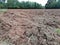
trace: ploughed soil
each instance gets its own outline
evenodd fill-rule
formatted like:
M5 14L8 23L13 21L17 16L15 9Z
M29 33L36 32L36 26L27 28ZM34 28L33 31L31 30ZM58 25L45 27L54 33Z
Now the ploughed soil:
M60 45L60 34L59 34L55 31L58 29L60 29L60 9L29 9L31 10L27 9L9 9L5 12L0 12L0 45Z

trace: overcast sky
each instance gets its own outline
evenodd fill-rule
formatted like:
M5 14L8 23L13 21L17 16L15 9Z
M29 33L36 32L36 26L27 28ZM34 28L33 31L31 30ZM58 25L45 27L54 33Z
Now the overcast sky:
M43 5L44 6L47 2L47 0L30 0L29 1L36 2ZM29 0L19 0L20 1L27 1Z

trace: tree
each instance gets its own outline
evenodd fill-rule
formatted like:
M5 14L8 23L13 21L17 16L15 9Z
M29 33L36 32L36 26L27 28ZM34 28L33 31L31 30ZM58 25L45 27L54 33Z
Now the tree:
M16 0L7 0L7 7L10 8L16 8L17 6L18 1Z
M6 8L6 5L5 1L7 0L0 0L0 9L2 9Z
M57 4L56 5L57 8L60 9L60 0L58 0Z
M53 8L58 8L56 7L57 3L57 0L48 0L46 6L45 4L45 8L50 8L48 9Z

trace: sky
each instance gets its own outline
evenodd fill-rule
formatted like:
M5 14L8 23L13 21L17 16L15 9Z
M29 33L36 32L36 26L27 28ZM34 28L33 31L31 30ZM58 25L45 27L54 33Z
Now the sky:
M36 2L43 5L44 6L47 2L49 0L18 0L21 1L27 1Z

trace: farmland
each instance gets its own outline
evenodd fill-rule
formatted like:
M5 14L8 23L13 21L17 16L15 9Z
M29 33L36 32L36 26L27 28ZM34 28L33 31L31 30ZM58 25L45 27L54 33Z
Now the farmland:
M3 44L10 45L60 45L60 32L59 34L60 30L60 9L8 9L8 10L4 12L0 12L0 45L5 45Z

